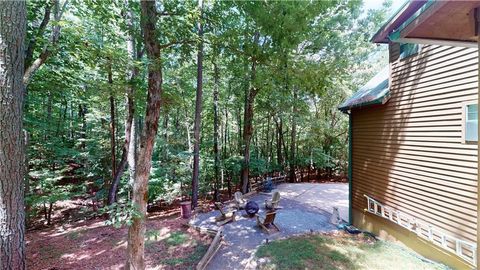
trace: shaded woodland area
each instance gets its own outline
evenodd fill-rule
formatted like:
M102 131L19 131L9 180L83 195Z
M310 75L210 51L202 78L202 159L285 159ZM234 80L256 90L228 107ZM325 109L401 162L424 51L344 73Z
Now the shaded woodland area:
M0 113L0 165L13 169L1 170L1 189L19 191L0 194L2 200L16 202L12 207L0 203L0 232L9 231L8 226L26 227L33 230L72 220L73 214L63 214L52 220L65 202L77 203L87 207L81 218L108 218L109 225L128 226L127 268L144 269L145 215L147 210L166 209L173 202L191 199L193 208L202 200L226 200L235 190L249 191L251 181L271 175L288 175L289 181L329 181L345 177L348 159L348 118L337 110L337 105L376 71L386 54L367 40L383 20L388 3L380 10L364 10L362 2L353 0L299 2L293 1L186 1L33 0L0 3L0 18L4 23L0 24L0 48L16 53L17 69L0 69L1 104ZM0 270L9 262L19 270L25 267L24 231L20 230L14 238L1 236ZM0 65L10 63L9 53L0 53ZM14 110L5 105L15 100Z

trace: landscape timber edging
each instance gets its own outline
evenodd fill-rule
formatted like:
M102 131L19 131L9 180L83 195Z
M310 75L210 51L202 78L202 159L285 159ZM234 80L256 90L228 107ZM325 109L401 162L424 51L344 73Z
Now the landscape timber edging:
M207 251L200 261L199 262L196 267L196 270L203 270L208 264L216 253L220 248L223 242L223 233L222 229L219 229L216 234L209 247Z

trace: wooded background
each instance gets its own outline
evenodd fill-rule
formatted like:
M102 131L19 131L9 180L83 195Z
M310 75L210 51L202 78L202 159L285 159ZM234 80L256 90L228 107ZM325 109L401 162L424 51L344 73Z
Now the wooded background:
M348 118L336 109L339 104L386 63L386 50L371 44L369 38L385 18L390 3L377 10L364 10L362 2L357 0L313 1L193 1L32 0L30 1L0 1L0 95L2 102L0 109L0 163L5 170L0 171L0 269L25 269L24 200L27 224L43 216L49 226L56 202L77 198L92 206L95 214L106 213L114 225L129 224L127 269L143 269L146 207L181 200L191 200L194 208L200 199L221 200L239 188L244 193L251 189L250 180L283 173L294 183L300 171L314 172L315 177L344 177L347 166Z
M200 197L218 198L221 190L248 189L248 177L264 176L277 172L292 176L300 169L322 174L345 175L347 164L348 118L335 108L376 71L386 56L385 50L369 43L369 37L384 19L385 9L365 12L360 1L267 2L257 1L208 1L200 4L192 1L169 1L156 3L156 19L154 33L158 39L158 58L153 62L147 56L145 27L141 27L140 3L127 1L28 1L28 14L26 66L30 67L36 62L42 65L29 79L25 99L25 128L28 134L28 179L26 193L29 210L43 211L49 221L53 202L76 196L88 196L101 206L103 202L129 204L136 156L141 152L140 137L145 121L149 66L160 71L161 91L158 131L154 141L151 176L148 182L148 203L192 197L192 191L198 187Z

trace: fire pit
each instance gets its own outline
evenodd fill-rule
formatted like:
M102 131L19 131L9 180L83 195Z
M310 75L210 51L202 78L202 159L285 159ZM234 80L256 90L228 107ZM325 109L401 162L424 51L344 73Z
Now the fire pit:
M248 215L252 217L253 216L259 211L259 207L257 203L253 201L248 201L245 207L245 210Z

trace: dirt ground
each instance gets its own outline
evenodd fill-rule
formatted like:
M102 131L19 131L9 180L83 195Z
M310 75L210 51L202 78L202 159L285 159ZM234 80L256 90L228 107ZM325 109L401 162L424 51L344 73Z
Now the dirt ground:
M36 230L28 232L26 237L27 247L27 268L32 269L87 269L123 269L126 258L127 236L128 229L125 227L118 229L106 225L103 219L98 218L90 220L80 221L70 224L65 224L46 229ZM145 249L146 255L147 269L192 269L205 253L211 240L210 236L202 235L186 226L187 221L181 218L178 210L150 214L148 218Z

